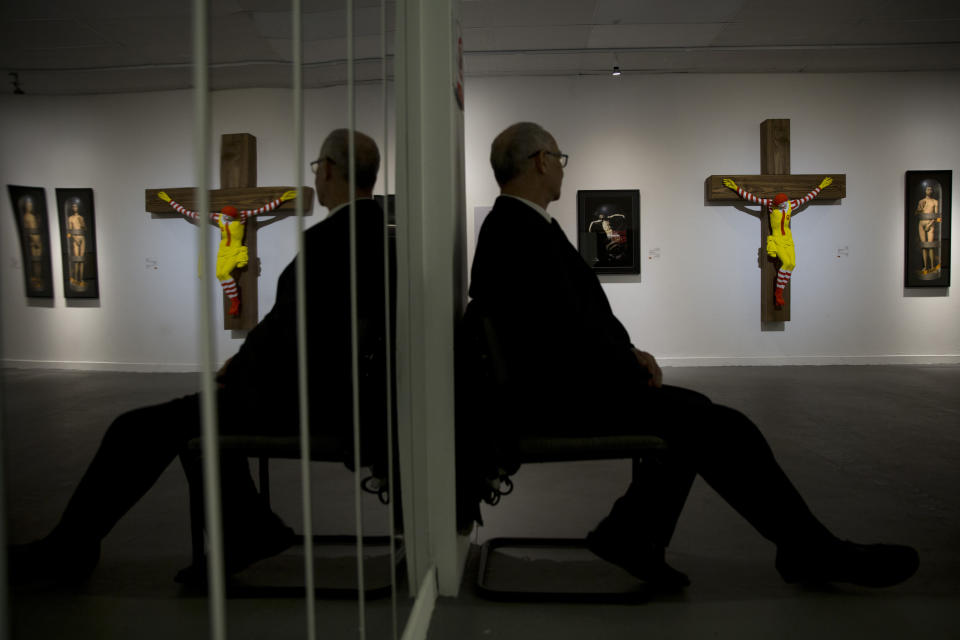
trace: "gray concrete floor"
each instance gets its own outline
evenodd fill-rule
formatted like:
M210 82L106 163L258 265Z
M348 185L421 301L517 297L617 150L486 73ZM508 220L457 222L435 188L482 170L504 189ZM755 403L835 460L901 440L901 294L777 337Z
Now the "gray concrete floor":
M775 550L698 478L668 552L668 562L689 575L693 583L683 594L631 605L501 603L479 598L474 588L477 555L473 554L459 597L441 599L431 625L430 639L496 640L665 638L960 638L960 366L864 366L860 367L804 367L666 368L664 381L704 392L715 401L745 411L763 430L780 462L818 516L840 537L862 542L895 542L917 546L922 559L919 573L902 585L880 591L841 585L813 590L783 583L773 567ZM627 462L587 462L526 466L515 476L515 492L484 512L485 526L476 533L477 543L496 536L582 536L600 520L629 483L630 470ZM547 580L558 580L559 568L544 573Z
M68 637L79 639L201 639L209 637L207 597L184 590L172 580L176 572L191 562L186 482L178 461L171 465L144 498L119 523L103 542L101 562L86 584L73 588L12 590L10 603L12 638L25 640ZM7 536L11 543L28 542L46 534L54 526L76 484L93 455L107 426L121 412L193 392L197 378L191 374L146 374L8 369L3 371L4 476L7 492ZM228 638L304 638L307 623L303 598L230 599L227 603ZM313 520L315 533L353 533L353 475L340 464L312 464ZM294 529L301 529L299 461L274 461L271 465L273 507ZM316 608L318 638L357 638L360 622L356 600L318 600ZM250 569L268 577L268 584L302 585L302 551L293 550ZM340 557L317 565L317 584L355 584L355 561L351 550L338 549ZM392 639L391 600L385 599L367 601L364 621L368 639ZM389 530L385 509L373 498L363 503L366 532L379 535ZM399 618L401 626L410 608L404 576L400 575Z
M430 629L431 639L638 638L960 638L960 366L668 368L667 382L700 390L719 402L743 410L762 427L781 463L818 516L840 536L860 541L892 541L915 545L921 553L921 571L905 584L881 591L838 586L812 591L782 583L773 567L774 549L701 482L695 485L671 547L669 561L689 574L694 584L683 594L636 605L519 604L484 601L474 592L475 555L471 560L459 598L440 598ZM207 638L207 599L184 593L171 578L189 559L186 487L179 466L173 465L105 540L101 564L85 586L51 592L13 592L11 601L13 638ZM52 527L111 419L122 411L192 391L193 375L5 370L4 375L5 471L10 542L25 542L44 534ZM496 536L583 536L628 485L629 465L616 461L528 466L516 474L516 492L485 512L486 526L476 532L477 542ZM305 614L300 599L230 600L227 605L229 638L304 638ZM314 465L315 503L325 505L314 521L320 533L352 529L352 478L341 466ZM319 601L316 609L321 638L357 638L357 607L350 601ZM275 507L289 523L299 522L299 482L295 463L274 468ZM367 638L390 638L389 600L367 603ZM383 511L375 503L365 506L365 519L374 530L383 527ZM411 603L404 592L400 598L402 623Z

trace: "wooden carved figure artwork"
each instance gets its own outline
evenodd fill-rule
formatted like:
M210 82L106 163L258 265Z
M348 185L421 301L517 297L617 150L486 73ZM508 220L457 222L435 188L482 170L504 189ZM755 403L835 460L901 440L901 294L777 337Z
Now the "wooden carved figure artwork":
M18 202L22 218L22 231L26 244L29 248L30 265L29 270L29 286L32 291L40 291L44 290L43 268L44 248L42 240L40 223L34 212L34 199L30 196L22 196Z
M240 292L233 275L234 270L245 267L249 260L247 248L243 243L246 222L251 217L272 211L285 201L295 199L296 190L290 190L285 192L278 198L257 209L239 211L233 206L226 206L218 213L210 214L210 223L218 225L221 234L216 263L216 276L230 302L229 315L238 317L240 310ZM172 199L167 193L160 191L157 195L179 213L194 222L198 220L198 212L188 210Z
M767 207L769 212L770 235L766 238L766 252L769 258L778 260L779 264L774 291L775 308L782 308L785 303L783 296L784 290L789 282L796 264L794 245L790 224L791 216L797 208L809 202L819 195L821 190L833 183L832 177L825 177L818 186L798 200L791 200L785 193L778 193L772 198L761 198L741 188L730 178L723 178L723 185L737 192L740 197L748 201Z
M916 211L918 218L918 227L923 265L920 271L920 276L927 276L931 274L938 274L941 268L938 237L938 228L942 221L942 216L939 195L933 186L927 185L924 191L924 196L918 203Z
M66 235L69 246L70 268L70 276L69 283L72 288L78 291L86 290L86 284L84 280L84 261L86 249L86 236L87 230L86 223L80 211L80 199L74 198L68 202L67 221L67 231Z

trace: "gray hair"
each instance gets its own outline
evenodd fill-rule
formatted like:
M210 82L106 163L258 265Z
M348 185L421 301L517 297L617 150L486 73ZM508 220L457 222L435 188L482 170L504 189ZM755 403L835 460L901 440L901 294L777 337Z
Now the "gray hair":
M497 183L502 186L520 175L531 161L530 156L541 150L548 150L555 142L551 134L538 124L530 122L521 122L508 127L495 138L491 146L490 160Z
M356 188L365 191L372 190L376 182L380 161L380 155L376 144L372 138L358 131L354 131L355 174ZM349 180L349 128L337 129L330 133L323 143L320 152L319 158L327 158L333 164L338 175L345 181Z

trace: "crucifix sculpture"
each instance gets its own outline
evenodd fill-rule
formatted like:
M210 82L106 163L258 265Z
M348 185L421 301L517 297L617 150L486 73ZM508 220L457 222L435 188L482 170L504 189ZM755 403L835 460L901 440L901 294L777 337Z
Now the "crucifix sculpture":
M785 194L789 200L806 202L807 197L816 188L821 199L834 200L846 197L846 174L790 175L790 119L769 119L761 122L761 175L710 175L706 181L706 201L711 202L748 202L736 190L725 184L723 180L733 181L741 190L772 201L777 194ZM790 321L789 287L783 291L783 305L775 304L774 294L780 265L778 260L766 259L767 238L772 232L767 216L761 211L761 320L765 322ZM822 192L817 186L823 184Z
M214 211L221 211L226 207L234 207L238 209L257 210L266 202L284 199L274 211L277 216L295 210L295 200L284 197L286 193L297 188L288 186L257 187L257 169L256 138L248 133L224 134L221 141L220 168L220 189L209 191L209 206ZM237 316L229 314L231 302L225 292L224 297L224 329L251 329L258 323L258 306L257 287L258 265L256 251L258 222L252 217L246 220L244 236L248 266L235 270L237 286L243 293L243 303ZM180 215L160 196L162 192L187 210L196 209L195 188L145 189L145 208L147 212L171 217ZM305 186L300 188L304 215L309 215L312 209L313 189Z

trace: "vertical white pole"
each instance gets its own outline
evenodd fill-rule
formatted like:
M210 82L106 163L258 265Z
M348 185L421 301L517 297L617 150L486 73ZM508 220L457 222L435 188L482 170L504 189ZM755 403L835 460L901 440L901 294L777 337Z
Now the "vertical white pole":
M4 441L6 424L4 420L5 412L5 374L0 373L0 640L7 640L12 637L9 624L10 617L8 581L6 530L7 515L6 506L5 471L2 464L5 455ZM2 345L2 322L0 322L0 345ZM2 293L2 286L0 286L0 293Z
M359 382L358 365L359 361L358 334L357 281L356 240L356 211L355 138L354 133L356 125L355 108L354 47L354 0L347 0L346 14L347 24L347 99L349 139L348 150L349 217L351 334L352 396L355 491L354 501L355 509L358 598L358 638L365 640L365 595L362 496L360 455Z
M384 268L385 358L386 378L385 398L386 414L385 419L386 429L387 473L390 501L388 508L389 534L389 556L391 576L391 612L393 640L397 640L399 634L395 538L396 534L395 510L400 488L396 486L393 459L393 449L395 445L393 438L393 366L391 278L392 269L389 246L390 195L389 164L389 123L387 77L387 48L386 27L387 23L386 0L381 0L380 10L381 38L381 66L383 126L383 151L382 156L384 200L383 236Z
M302 15L301 0L292 0L292 14L293 54L292 58L293 86L294 183L298 191L295 203L297 222L296 296L297 304L298 385L301 484L304 549L304 576L307 635L308 640L316 640L316 626L311 484L308 377L307 352L306 286L304 228L304 209L303 194L300 189L304 151L303 128L302 41Z
M208 62L209 13L207 0L194 0L193 31L194 55L194 150L196 197L196 208L199 213L198 236L201 270L199 298L201 337L201 402L203 469L206 527L208 540L207 563L210 610L211 636L212 640L224 640L226 636L223 548L217 426L217 413L214 378L213 323L211 282L213 273L208 242L209 222L206 217L210 210L208 184L210 116Z

